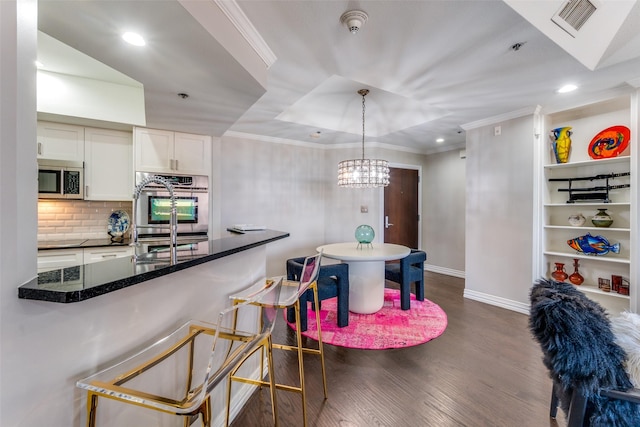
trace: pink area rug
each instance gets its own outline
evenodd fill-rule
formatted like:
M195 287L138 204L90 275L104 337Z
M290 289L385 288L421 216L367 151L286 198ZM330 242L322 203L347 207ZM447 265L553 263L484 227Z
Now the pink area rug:
M373 314L363 314L349 313L349 326L338 328L336 321L336 298L327 299L321 302L321 308L320 312L323 344L362 349L384 349L408 347L418 345L429 341L439 336L445 331L447 324L447 317L445 312L436 304L428 300L420 301L415 300L415 295L411 295L411 310L402 311L400 307L400 291L393 289L385 289L384 304L381 310ZM302 335L317 340L317 330L314 313L308 304L308 329ZM288 323L291 328L295 330L295 324Z

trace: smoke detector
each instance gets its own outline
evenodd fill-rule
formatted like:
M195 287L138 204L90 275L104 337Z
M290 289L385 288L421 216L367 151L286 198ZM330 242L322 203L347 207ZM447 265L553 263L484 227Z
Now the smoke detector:
M352 34L356 34L362 26L367 22L368 16L364 11L358 10L351 10L342 14L340 19L341 23L345 25Z

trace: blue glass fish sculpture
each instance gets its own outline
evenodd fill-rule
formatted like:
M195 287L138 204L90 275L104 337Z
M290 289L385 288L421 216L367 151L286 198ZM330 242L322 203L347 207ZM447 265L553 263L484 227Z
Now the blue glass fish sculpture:
M620 244L616 243L612 245L603 237L599 235L597 236L592 236L589 232L587 234L567 241L567 244L572 248L587 255L605 255L610 251L614 253L619 253L620 249Z

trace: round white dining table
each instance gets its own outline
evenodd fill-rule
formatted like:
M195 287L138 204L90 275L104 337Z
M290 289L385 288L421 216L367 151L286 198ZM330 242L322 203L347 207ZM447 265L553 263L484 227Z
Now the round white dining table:
M363 246L359 247L357 242L326 244L316 248L318 252L322 251L323 256L344 262L349 265L349 310L355 313L368 314L374 313L380 310L384 303L385 273L385 261L396 260L406 257L410 252L410 248L401 245L385 243L375 243L371 246Z

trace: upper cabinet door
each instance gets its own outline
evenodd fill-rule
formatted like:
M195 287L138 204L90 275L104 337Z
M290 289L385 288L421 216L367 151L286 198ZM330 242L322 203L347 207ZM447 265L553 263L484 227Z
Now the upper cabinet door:
M141 128L136 128L134 132L135 158L135 170L147 172L171 172L173 166L174 132L161 130Z
M154 172L170 174L210 175L211 171L212 142L210 136L191 134L144 128L136 128L134 132L135 160L135 171L148 172Z
M131 132L92 128L85 128L85 200L115 200L131 201L134 187L133 178L133 145Z
M174 170L176 173L185 174L204 175L209 176L211 172L211 136L180 133L175 133L174 160Z
M37 158L43 159L67 160L72 161L84 161L84 127L80 126L48 122L38 122L37 131Z

